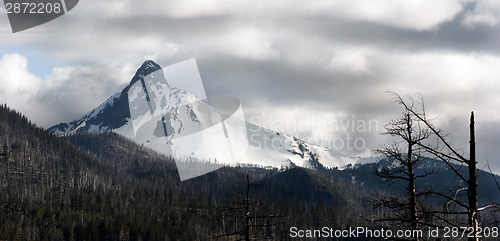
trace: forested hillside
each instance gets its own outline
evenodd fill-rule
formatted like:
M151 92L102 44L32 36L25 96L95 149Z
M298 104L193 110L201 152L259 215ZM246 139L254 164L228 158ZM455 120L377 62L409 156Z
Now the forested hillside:
M241 204L246 192L246 177L248 173L251 181L250 189L251 211L252 216L278 216L252 220L251 236L290 240L289 228L295 226L303 228L344 227L360 224L359 213L372 212L366 206L367 192L343 179L329 176L324 173L301 169L293 169L283 172L253 168L223 168L207 175L180 183L174 160L163 157L113 134L76 136L65 138L58 138L33 125L29 119L3 105L0 109L0 138L3 155L0 160L0 240L209 240L218 236L218 240L234 240L238 235L224 236L243 229L245 225Z
M246 226L250 226L250 236L256 239L291 240L290 227L304 229L320 229L326 226L336 229L364 226L378 228L404 228L387 222L373 223L366 221L394 211L374 208L373 203L374 197L385 192L396 194L405 190L405 186L397 182L388 183L375 175L375 170L383 166L391 166L392 160L382 160L375 164L367 164L342 170L334 169L311 170L299 168L277 170L243 167L225 167L203 176L180 182L174 161L135 144L114 133L57 137L34 125L26 118L5 106L0 106L0 240L239 240ZM436 160L425 159L422 171L431 167L437 173L418 185L439 190L440 185L453 186L456 182L444 166ZM498 192L494 176L484 171L479 171L480 201L498 201ZM498 215L487 213L482 216L483 226L498 225ZM245 221L246 208L247 174L250 180L248 196L249 212ZM441 207L441 201L430 198L429 203Z

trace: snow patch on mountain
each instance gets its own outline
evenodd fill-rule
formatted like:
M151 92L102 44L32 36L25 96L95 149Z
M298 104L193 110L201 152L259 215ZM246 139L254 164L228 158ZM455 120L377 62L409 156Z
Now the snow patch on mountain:
M52 133L59 136L73 135L79 132L79 130L86 127L89 129L88 133L103 133L110 130L110 128L102 123L99 125L87 125L88 122L93 120L97 118L99 114L103 113L106 108L112 107L114 103L120 96L120 92L113 95L100 105L87 113L80 118L76 120L69 123L61 123L48 129Z
M278 168L283 168L297 166L311 169L320 168L342 168L349 164L357 162L358 158L347 156L324 147L307 143L295 137L268 129L251 123L247 123L247 131L249 143L249 147L246 153L246 159L240 161L244 164L259 164L263 166L272 166Z
M96 108L91 111L85 115L81 118L79 119L85 119L89 120L94 118L99 114L103 112L106 107L112 107L116 99L118 99L120 95L120 92L118 92L116 93L110 97L103 103Z

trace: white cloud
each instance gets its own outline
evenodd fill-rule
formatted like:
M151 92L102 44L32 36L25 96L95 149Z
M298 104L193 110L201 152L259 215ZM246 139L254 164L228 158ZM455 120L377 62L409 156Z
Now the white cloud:
M476 25L480 25L482 24L487 25L492 27L498 24L499 20L498 16L491 13L468 13L465 17L463 21L464 25L470 28L474 28Z
M327 61L326 66L329 67L335 71L350 73L355 74L371 74L372 59L371 58L373 54L374 50L369 48L365 48L361 46L354 47L353 45L349 47L339 47L330 49L330 57Z
M226 0L215 0L210 1L202 0L186 0L182 1L167 1L165 7L161 11L171 17L178 18L184 18L224 14L230 11L235 9L236 1ZM150 1L150 6L154 6L158 1Z
M133 62L138 60L138 57L149 55L160 54L164 57L169 57L175 55L180 47L177 44L167 40L162 36L155 34L141 35L137 36L122 32L111 34L103 32L89 32L79 33L81 30L74 30L71 32L66 32L65 35L77 35L79 38L69 38L63 34L45 35L40 41L49 47L55 50L45 54L65 62L79 62L86 61L94 63L98 63L107 64L118 59L122 62Z
M214 43L214 48L222 48L222 51L229 55L256 60L263 60L276 58L279 56L279 52L273 48L273 41L271 38L271 34L258 30L254 28L239 28L241 29L236 29L219 38L218 37Z
M42 80L28 71L28 61L24 56L17 54L4 54L0 60L0 87L0 101L8 104L15 109L24 113L30 117L35 117L30 115L37 109L32 108L33 97L36 95L42 84Z
M340 42L330 39L320 38L317 36L310 36L302 34L292 33L283 33L281 37L275 45L280 53L280 60L301 68L305 66L314 68L318 68L324 71L334 73L342 73L356 75L372 74L372 62L377 60L373 58L379 51L375 46Z
M311 11L338 16L354 21L365 21L377 23L404 29L422 31L435 30L441 24L450 21L462 10L464 1L456 0L430 1L422 0L403 1L381 0L379 1L365 0L341 1L343 0L331 1L325 0L323 1L309 1L311 6Z
M105 100L114 93L120 91L130 80L140 63L123 63L114 62L104 65L82 65L54 67L52 73L42 79L29 71L28 66L28 60L25 56L15 53L3 54L0 60L0 90L0 101L21 112L40 126L49 127L62 121L70 121L82 115Z
M278 46L284 42L293 42L294 47L315 43L315 37L319 35L292 25L302 19L306 21L319 17L334 20L342 19L355 23L360 21L419 31L435 30L439 25L454 18L464 4L462 0L446 0L434 2L420 0L406 1L383 0L379 1L364 0L342 1L306 1L291 3L287 0L271 1L227 1L223 0L205 1L194 0L184 1L158 1L105 0L80 2L70 15L31 30L6 37L1 41L6 44L38 48L42 45L49 57L65 62L100 62L109 63L119 58L125 62L133 62L140 56L159 56L166 58L180 54L187 58L207 54L212 56L221 54L256 60L265 60L281 58L284 52ZM357 46L344 50L345 44L332 47L327 39L317 42L328 49L329 53L320 52L323 64L329 65L333 69L354 73L370 73L370 56L365 49L356 50ZM166 25L172 25L176 20L171 18L182 18L189 25L187 18L199 18L207 16L218 16L227 19L210 32L203 33L203 19L197 22L198 26L178 29L174 27L171 32L162 28L155 30L164 20ZM317 51L316 45L309 45L303 54L308 51ZM51 33L45 35L43 31L35 35L28 33L42 29ZM306 42L302 43L293 38L298 36ZM130 30L122 27L130 24ZM149 23L141 20L150 18ZM115 29L115 24L122 26ZM135 24L140 21L143 25Z
M425 99L432 104L428 106L430 111L436 115L446 114L440 120L445 120L457 117L466 119L471 109L483 114L487 114L490 120L500 121L500 112L494 111L500 106L498 78L500 74L500 57L493 55L481 53L467 53L467 54L443 52L399 53L386 53L378 57L379 63L387 74L388 82L384 88L403 94L410 94L423 93Z
M4 94L15 92L21 94L25 96L30 96L37 91L42 81L36 76L28 72L28 60L23 56L18 54L13 53L13 54L4 54L0 60L0 71L2 78L2 89Z
M349 1L339 0L299 1L280 0L276 1L254 0L235 1L221 0L204 1L200 0L172 1L160 1L147 0L143 1L119 0L106 0L97 2L86 1L79 4L82 12L86 14L105 19L147 16L157 15L172 18L194 18L212 16L230 16L242 19L254 20L262 18L267 19L291 19L320 16L325 17L343 18L352 21L367 21L404 29L423 31L435 30L442 23L451 21L463 9L464 5L472 0L446 0L434 1L420 0L404 1L382 0L377 1L369 0L353 0ZM101 6L96 9L95 4Z
M500 0L476 0L476 6L473 10L466 13L462 21L462 24L469 28L474 28L478 25L486 25L491 27L495 26L499 23L500 19Z
M227 13L234 9L236 5L235 1L219 0L196 0L174 1L167 1L145 0L141 1L125 0L100 0L98 1L88 1L80 2L78 6L83 9L78 10L88 14L95 15L100 18L108 19L129 17L133 16L135 17L151 15L160 15L173 18L187 18L218 15ZM101 6L98 8L94 7L97 5Z

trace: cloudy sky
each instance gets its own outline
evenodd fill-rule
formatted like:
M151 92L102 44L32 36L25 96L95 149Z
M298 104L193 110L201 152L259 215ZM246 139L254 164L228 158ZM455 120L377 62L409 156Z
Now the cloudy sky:
M292 134L312 143L320 144L350 155L367 156L389 138L380 135L386 123L400 115L401 107L391 103L391 97L385 91L394 91L402 95L423 96L429 116L437 117L434 123L452 134L452 142L467 154L468 119L471 110L476 111L478 156L484 169L487 161L500 174L500 10L500 0L484 0L398 1L386 0L250 1L222 1L85 0L79 3L69 14L41 26L13 34L4 7L0 7L0 101L22 112L40 126L46 127L78 118L127 85L136 70L144 60L151 59L163 66L196 57L207 94L233 96L241 100L247 119L257 124Z

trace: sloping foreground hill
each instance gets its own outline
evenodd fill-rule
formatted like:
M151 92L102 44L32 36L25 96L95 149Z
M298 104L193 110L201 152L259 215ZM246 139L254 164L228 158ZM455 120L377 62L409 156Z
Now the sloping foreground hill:
M209 240L218 235L237 231L244 227L243 212L240 207L246 192L246 175L249 174L252 183L250 191L251 213L257 216L278 214L283 217L275 219L261 219L265 225L251 230L252 236L286 240L290 239L289 228L293 226L304 228L338 227L359 224L358 214L371 211L362 205L368 194L349 182L309 170L293 169L284 172L251 168L223 168L215 172L184 182L180 182L173 160L160 156L130 142L115 134L89 135L58 138L35 126L26 118L5 106L0 106L0 152L8 155L0 157L0 240Z

